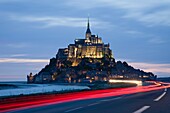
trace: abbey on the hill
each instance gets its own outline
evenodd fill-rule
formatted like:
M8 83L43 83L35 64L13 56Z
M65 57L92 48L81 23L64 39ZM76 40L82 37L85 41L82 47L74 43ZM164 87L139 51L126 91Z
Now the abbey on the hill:
M95 35L92 35L90 28L90 25L89 20L88 18L87 29L85 35L85 39L75 39L75 44L69 44L68 47L69 48L59 49L58 54L57 54L60 59L62 59L66 58L71 61L73 61L72 67L73 66L77 66L79 62L78 61L77 63L78 59L87 58L104 58L102 57L106 56L110 58L113 58L112 52L110 48L110 46L109 44L105 44L102 42L102 38ZM57 64L58 66L62 65L60 63L62 62L58 61Z
M91 83L99 81L109 81L109 79L129 79L144 80L155 79L156 77L155 75L149 72L148 73L138 69L135 69L131 66L130 66L125 62L122 63L121 61L115 62L115 60L113 57L112 51L109 44L104 44L101 37L94 35L91 33L89 20L88 18L87 28L84 39L75 39L75 43L74 44L70 44L69 43L68 48L63 48L59 49L57 53L55 58L50 59L50 60L49 64L44 67L38 74L32 75L32 73L29 73L31 74L27 76L27 79L28 83L39 83L60 82L67 82L72 83L83 82L87 82Z
M68 58L103 58L104 56L105 55L109 55L107 56L112 57L112 52L109 47L109 44L105 44L102 42L102 38L99 37L95 35L92 35L91 33L89 20L88 19L87 30L85 35L85 39L77 39L75 40L75 44L69 44L68 49Z

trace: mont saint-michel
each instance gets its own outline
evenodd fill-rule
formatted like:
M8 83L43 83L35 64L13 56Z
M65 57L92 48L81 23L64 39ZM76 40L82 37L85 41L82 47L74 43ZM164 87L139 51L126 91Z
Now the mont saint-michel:
M129 65L125 62L118 61L116 62L114 58L113 53L110 47L109 43L106 44L103 42L101 37L97 35L93 35L90 29L90 25L89 18L87 24L87 29L85 33L85 38L83 39L76 39L74 40L74 44L69 44L67 48L60 48L57 53L55 58L50 59L50 60L49 64L44 67L40 72L34 75L31 72L27 77L28 84L29 83L42 83L57 82L72 83L76 83L87 82L91 83L99 81L109 81L109 79L125 79L146 80L154 80L157 76L150 72L145 72L139 69L135 69L131 66Z

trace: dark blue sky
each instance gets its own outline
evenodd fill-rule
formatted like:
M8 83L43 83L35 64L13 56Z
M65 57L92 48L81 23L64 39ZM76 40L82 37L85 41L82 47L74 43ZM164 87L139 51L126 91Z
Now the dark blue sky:
M170 45L170 18L170 0L141 0L143 1L135 0L84 0L14 0L0 0L0 72L0 81L9 80L26 80L26 75L30 72L36 73L47 64L50 58L56 55L58 48L67 47L68 43L73 43L75 38L84 38L88 14L90 16L91 32L102 37L105 43L110 43L115 59L118 60L126 61L133 66L147 71L151 71L159 76L170 76L170 51L169 53Z

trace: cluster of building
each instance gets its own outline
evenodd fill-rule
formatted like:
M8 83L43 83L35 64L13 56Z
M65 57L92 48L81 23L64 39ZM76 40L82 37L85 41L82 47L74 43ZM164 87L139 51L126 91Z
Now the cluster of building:
M90 23L88 18L87 28L84 39L75 39L74 44L70 44L69 43L68 48L63 48L59 49L56 58L51 59L50 64L48 65L37 74L33 76L32 73L29 75L27 77L29 83L40 83L53 81L64 82L84 82L103 81L107 81L111 78L122 78L120 79L126 78L137 79L142 77L143 79L143 73L139 76L138 73L129 73L125 75L120 75L123 73L120 73L116 66L116 63L113 57L112 51L110 48L110 44L105 44L103 43L102 38L97 35L92 35L90 28ZM147 78L151 78L149 77L153 75L148 74L144 76Z

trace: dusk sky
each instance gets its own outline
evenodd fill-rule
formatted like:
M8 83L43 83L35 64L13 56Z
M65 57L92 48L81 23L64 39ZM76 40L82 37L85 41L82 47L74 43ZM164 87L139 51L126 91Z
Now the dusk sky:
M156 74L160 77L170 76L170 28L170 0L0 0L0 81L22 80L26 80L26 75L32 72L34 74L40 71L49 61L49 59L55 56L59 48L66 48L70 43L74 43L74 39L79 38L85 38L85 34L88 14L90 19L91 30L93 34L97 34L102 38L105 43L110 43L114 56L116 60L126 61L135 68L139 68L148 72L150 71Z

